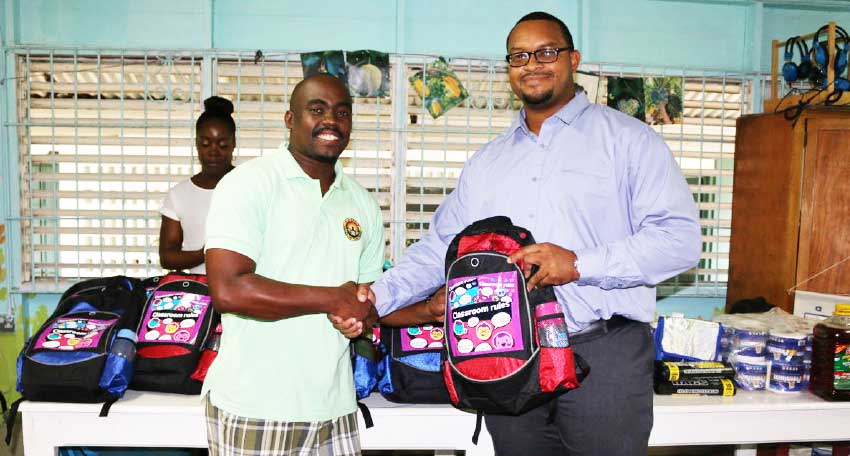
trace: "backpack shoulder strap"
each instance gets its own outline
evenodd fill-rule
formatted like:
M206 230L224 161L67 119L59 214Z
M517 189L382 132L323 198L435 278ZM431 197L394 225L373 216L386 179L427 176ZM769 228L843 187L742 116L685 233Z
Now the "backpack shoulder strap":
M373 428L374 424L369 408L361 401L357 401L357 405L363 417L366 428Z
M477 445L479 439L480 433L482 429L483 412L479 410L476 413L476 423L472 438L473 444Z
M12 403L8 411L4 410L4 417L6 428L6 432L5 443L10 446L16 418L18 410L20 403L24 400L21 398Z
M112 398L104 403L99 414L99 417L107 417L112 405L116 402L118 398Z

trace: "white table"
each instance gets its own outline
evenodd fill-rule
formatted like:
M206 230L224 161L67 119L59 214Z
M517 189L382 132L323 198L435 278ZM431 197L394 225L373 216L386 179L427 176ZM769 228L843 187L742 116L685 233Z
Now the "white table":
M741 445L735 454L755 455L755 443L772 442L850 441L850 402L827 402L810 394L782 395L766 392L739 392L737 396L729 398L713 397L655 396L655 423L650 439L650 446L711 445ZM206 447L204 410L197 396L189 396L128 391L124 398L113 405L107 418L97 417L102 405L40 402L23 402L21 406L25 455L30 456L54 455L58 447L71 446ZM493 455L490 435L484 430L476 447L470 440L476 417L448 406L432 405L403 405L391 403L374 394L365 401L371 410L376 427L366 430L361 420L361 441L364 449L403 449L434 450L437 455L452 454L452 450L465 450L468 456Z

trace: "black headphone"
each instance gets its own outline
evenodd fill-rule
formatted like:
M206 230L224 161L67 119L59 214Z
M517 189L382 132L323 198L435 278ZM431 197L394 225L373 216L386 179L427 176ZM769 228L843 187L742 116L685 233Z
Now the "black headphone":
M798 36L789 38L786 42L784 55L785 61L782 68L782 73L783 77L788 84L796 81L809 79L812 72L812 64L809 55L809 50L805 42ZM800 63L798 64L793 62L794 45L797 46L800 56Z
M827 84L827 68L829 57L826 41L822 42L819 41L819 35L828 29L828 25L824 25L818 30L814 36L811 51L811 58L813 70L809 78L813 84L825 89ZM836 34L843 38L844 44L841 48L836 42L833 68L835 75L834 86L835 90L844 91L850 90L850 80L841 76L847 68L848 58L848 52L850 52L850 36L841 26L835 26Z

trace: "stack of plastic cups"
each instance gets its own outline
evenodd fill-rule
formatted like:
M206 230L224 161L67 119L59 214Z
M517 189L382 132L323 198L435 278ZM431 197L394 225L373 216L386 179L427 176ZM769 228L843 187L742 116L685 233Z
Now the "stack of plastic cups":
M736 372L734 380L739 389L751 391L765 389L767 381L768 367L767 353L766 349L768 334L767 328L763 323L756 321L739 320L732 322L733 328L729 360Z
M721 325L721 331L720 346L718 352L717 360L723 362L728 362L732 346L734 334L734 329L731 322L735 319L733 315L722 314L714 317L713 320Z
M804 369L802 389L807 391L809 388L810 373L812 364L812 350L813 334L810 332L807 336L807 340L804 355Z
M806 348L807 334L788 327L770 329L766 348L769 359L767 389L774 392L785 393L797 393L804 390L805 363L804 361Z
M813 328L817 321L806 320L808 321L799 321L799 325L798 330L806 334L806 341L803 361L804 365L803 383L802 388L804 390L808 390L809 388L810 373L812 364L812 348L814 337L813 332Z

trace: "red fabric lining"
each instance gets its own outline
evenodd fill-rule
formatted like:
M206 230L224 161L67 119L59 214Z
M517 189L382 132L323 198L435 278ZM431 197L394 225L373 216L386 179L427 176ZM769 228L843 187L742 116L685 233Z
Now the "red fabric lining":
M472 251L495 251L506 255L510 255L521 248L520 244L511 237L496 233L489 232L473 235L465 236L460 239L458 246L458 258ZM524 262L521 261L517 263L521 270Z
M204 350L201 354L201 356L196 369L191 375L191 378L200 382L203 382L210 366L215 359L217 355L217 351L211 350Z
M515 372L525 365L527 361L515 358L488 356L466 360L455 364L456 369L465 376L477 380L492 380L502 378Z
M190 280L206 284L208 283L206 275L198 274L185 274L176 272L169 273L161 278L157 285L158 286L170 282Z
M148 346L140 347L137 352L138 356L151 359L165 358L185 355L191 353L189 349L181 346L173 345L152 345Z
M459 402L459 398L454 386L453 380L451 374L451 369L450 365L448 361L444 361L442 368L443 378L449 394L450 399L453 404L457 406Z
M554 348L540 347L540 354L539 373L540 389L544 392L553 392L560 386L571 389L578 387L579 385L575 370L575 364L572 348Z

